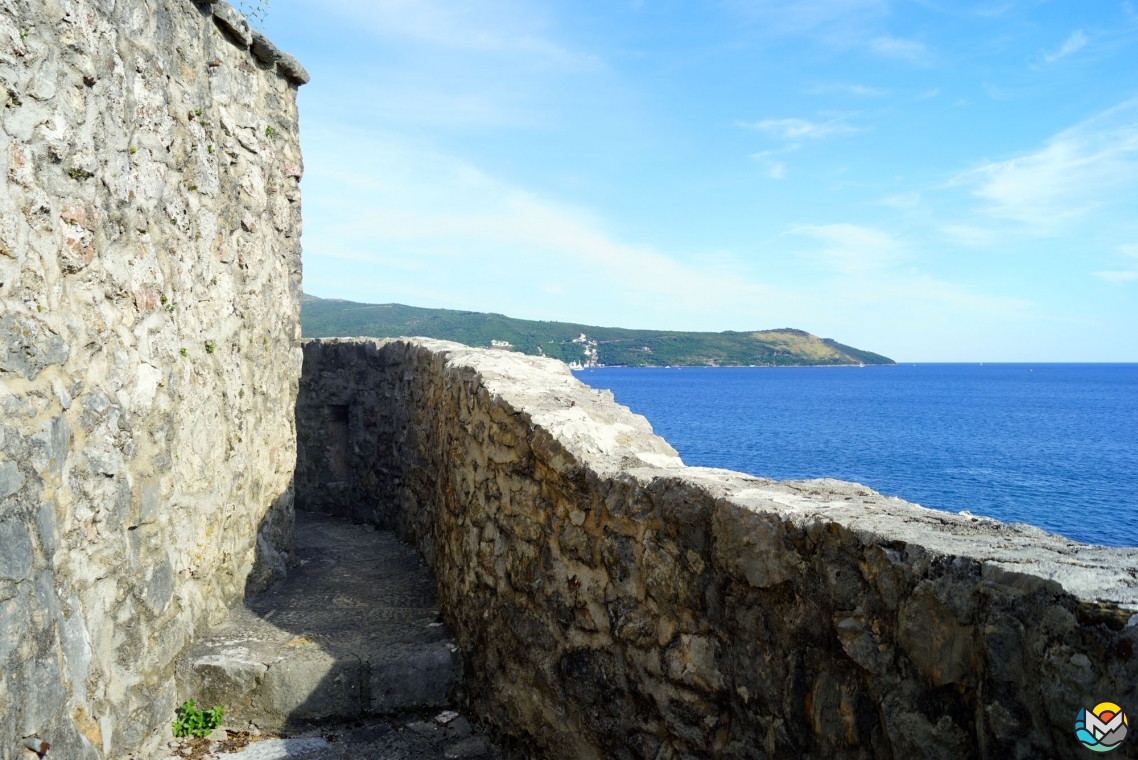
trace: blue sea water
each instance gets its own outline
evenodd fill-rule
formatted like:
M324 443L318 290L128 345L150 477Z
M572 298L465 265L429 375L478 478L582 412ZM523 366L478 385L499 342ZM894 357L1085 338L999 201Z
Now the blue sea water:
M906 364L888 367L792 368L605 368L576 371L575 376L593 387L611 389L618 402L645 416L690 465L721 467L779 480L828 477L859 482L881 492L936 509L969 512L1011 522L1025 522L1085 543L1138 546L1138 364Z

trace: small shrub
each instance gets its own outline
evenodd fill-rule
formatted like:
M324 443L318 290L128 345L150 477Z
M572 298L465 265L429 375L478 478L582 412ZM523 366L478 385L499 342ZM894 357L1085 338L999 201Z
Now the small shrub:
M238 8L245 17L252 28L262 32L264 29L264 24L267 18L270 4L269 0L239 0Z
M207 341L205 344L205 348L206 352L210 354L214 353L216 346L215 342L211 341Z
M187 348L184 347L180 348L179 353L182 357L186 357L188 355Z
M271 139L276 133L275 129L271 126L267 126L265 131L265 135Z
M221 724L223 715L223 708L219 705L205 711L196 708L193 700L189 700L178 709L179 714L171 725L174 737L182 738L192 736L203 739Z

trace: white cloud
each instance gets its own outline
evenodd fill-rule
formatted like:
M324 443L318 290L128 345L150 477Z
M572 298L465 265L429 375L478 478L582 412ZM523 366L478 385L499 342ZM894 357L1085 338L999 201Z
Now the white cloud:
M886 94L880 89L859 84L837 83L819 83L808 88L806 92L810 94L818 94L823 95L828 94L839 93L867 97L880 97Z
M775 150L767 150L754 153L749 156L764 166L764 170L767 176L773 179L780 180L786 178L786 166L784 162L772 159L771 157L785 155L797 151L801 146L796 143L792 143L781 149Z
M897 316L902 314L910 328L919 323L929 330L939 329L946 321L961 323L970 322L978 317L1019 321L1034 312L1034 305L1025 299L976 293L959 284L939 279L921 271L911 244L889 232L866 226L850 224L827 224L797 227L786 234L810 238L819 247L802 252L802 256L817 263L825 274L816 294L821 298L833 299L840 308L851 313L862 309L877 313L895 330Z
M1063 43L1060 47L1053 51L1049 52L1043 54L1043 58L1046 62L1051 63L1068 56L1080 50L1087 45L1089 40L1084 32L1080 29L1071 34Z
M837 49L863 49L878 55L922 63L928 56L928 50L922 42L898 38L888 33L884 26L891 13L893 0L727 0L727 4L743 17L753 23L751 27L755 33L768 36L809 36Z
M1094 272L1095 276L1110 282L1131 282L1138 281L1138 244L1133 245L1124 245L1119 247L1119 253L1125 258L1130 259L1127 268Z
M1111 271L1101 271L1095 272L1096 277L1112 282L1123 282L1138 281L1138 270L1115 270Z
M999 238L997 231L990 228L964 224L945 224L940 227L940 232L956 244L967 247L980 248L991 247Z
M749 262L722 251L671 251L623 239L593 212L534 194L490 175L473 164L394 138L332 130L317 120L306 127L305 288L313 294L373 303L394 302L505 313L518 317L664 329L751 329L789 324L885 352L896 346L895 323L900 313L913 330L934 329L949 315L972 320L978 314L1003 318L1020 308L914 272L908 244L887 232L850 224L804 226L756 245L759 255ZM786 270L804 266L815 271L810 276L787 278ZM339 149L344 143L355 146L350 156ZM877 330L872 341L860 330Z
M869 41L869 46L872 51L883 56L903 59L915 62L921 62L927 59L928 53L926 45L918 41L902 39L886 35L874 38Z
M887 196L878 202L883 205L901 210L909 210L917 207L921 201L921 196L919 192L913 191Z
M840 33L844 27L863 25L867 20L887 16L890 4L885 0L729 0L728 4L744 15L760 23L765 27L779 34L823 31L833 34Z
M409 39L415 42L456 50L523 57L532 61L571 69L596 68L601 62L594 56L571 50L552 40L549 34L550 22L534 3L525 0L324 0L323 6L351 19L353 23L365 26L380 37Z
M1015 7L1010 4L1001 4L997 5L980 6L973 10L977 16L984 18L996 18L1003 15Z
M819 256L827 267L848 275L865 275L885 269L897 263L905 257L905 246L889 233L863 226L848 224L830 224L826 225L798 227L793 232L810 236L823 245L820 252L812 255Z
M625 242L605 229L605 224L589 211L559 203L498 180L465 161L393 140L351 135L358 159L352 164L337 155L333 140L315 142L307 149L306 202L305 281L311 292L368 301L410 301L417 304L505 312L524 317L598 321L647 327L690 326L723 329L733 326L774 324L799 296L764 285L729 256L692 256L690 263L646 245Z
M987 203L983 210L991 216L1023 223L1042 233L1053 229L1064 222L1084 216L1091 210L1122 201L1120 194L1138 182L1138 99L1126 102L1051 138L1043 148L1033 153L1007 160L991 162L955 177L950 184L971 187L973 195Z
M777 119L767 119L756 122L738 122L739 126L766 132L774 136L784 139L810 138L815 139L835 135L856 133L862 130L847 124L844 120L855 114L847 114L822 122L812 122L807 120L795 118Z

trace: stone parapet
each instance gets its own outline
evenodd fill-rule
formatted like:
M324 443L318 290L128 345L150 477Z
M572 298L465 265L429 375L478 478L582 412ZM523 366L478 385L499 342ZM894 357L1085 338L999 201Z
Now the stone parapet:
M417 545L435 573L443 615L462 647L471 706L521 746L556 758L1075 758L1083 752L1072 732L1077 710L1105 700L1138 707L1138 550L1086 546L1025 526L925 509L851 483L826 480L781 483L721 470L686 467L644 419L576 380L560 362L424 339L307 341L298 405L297 505L396 528ZM1115 756L1136 756L1130 743Z
M10 0L0 3L0 386L0 760L25 758L24 739L34 736L52 744L50 758L121 758L168 733L174 710L173 660L199 632L223 619L229 604L283 572L291 545L294 407L301 357L299 343L301 159L295 89L308 75L250 32L238 13L223 4Z

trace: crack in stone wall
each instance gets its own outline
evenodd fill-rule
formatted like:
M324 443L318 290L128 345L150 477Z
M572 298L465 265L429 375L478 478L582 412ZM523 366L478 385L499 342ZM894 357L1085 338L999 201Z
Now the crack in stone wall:
M559 362L423 339L307 341L298 404L297 505L397 528L418 547L435 572L443 614L462 647L472 708L523 747L553 758L1075 758L1082 752L1072 732L1075 714L1103 699L1138 706L1138 550L1084 546L1032 528L925 509L854 484L828 480L779 483L722 470L685 467L643 419L579 382ZM347 415L347 441L329 431ZM1117 756L1135 757L1130 743Z
M295 433L292 414L301 361L299 342L301 160L295 89L309 77L301 66L260 37L225 3L88 0L0 0L0 310L0 760L24 758L23 739L33 735L52 743L52 758L122 758L168 733L174 706L173 661L196 634L225 617L227 605L281 573L290 550Z

